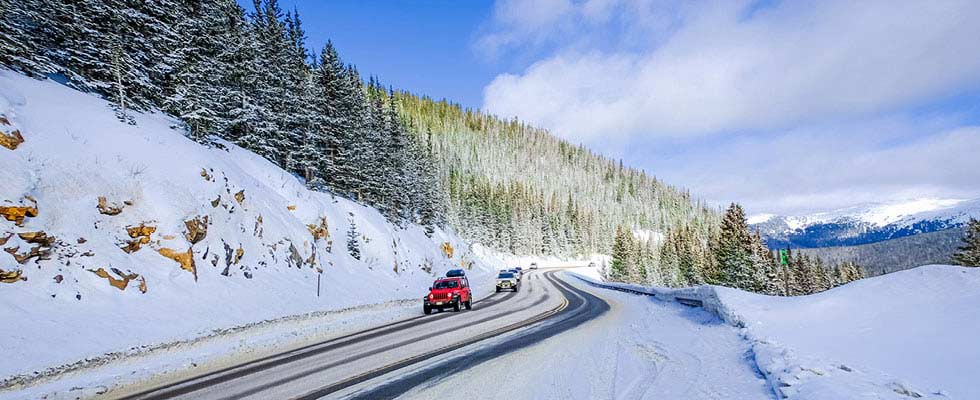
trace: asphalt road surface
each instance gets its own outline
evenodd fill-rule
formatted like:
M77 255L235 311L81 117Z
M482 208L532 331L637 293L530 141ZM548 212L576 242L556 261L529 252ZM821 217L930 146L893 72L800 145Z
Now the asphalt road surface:
M125 398L131 399L245 399L390 398L403 394L429 381L453 374L465 373L467 369L531 345L580 325L605 313L611 308L604 300L566 283L553 272L532 271L525 274L520 291L497 293L474 302L472 310L459 312L445 311L426 316L421 314L421 297L419 301L419 316L384 325L146 391Z

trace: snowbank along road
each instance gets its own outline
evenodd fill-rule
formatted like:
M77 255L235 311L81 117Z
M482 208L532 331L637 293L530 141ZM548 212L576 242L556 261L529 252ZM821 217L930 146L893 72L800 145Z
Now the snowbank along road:
M191 398L195 399L294 398L312 399L324 397L389 398L403 394L425 382L465 370L480 363L527 346L575 327L606 312L610 307L604 300L571 285L549 272L527 272L520 291L497 293L475 302L472 311L453 312L449 311L411 318L377 327L153 389L134 388L127 394L115 393L133 399ZM500 338L490 345L470 346L490 338Z

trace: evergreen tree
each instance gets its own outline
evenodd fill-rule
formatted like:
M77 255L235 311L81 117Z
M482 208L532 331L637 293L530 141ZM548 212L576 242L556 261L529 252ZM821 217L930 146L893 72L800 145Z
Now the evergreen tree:
M0 0L0 63L18 71L31 75L36 75L53 71L50 61L42 53L43 46L50 43L44 43L41 27L46 26L51 26L40 0Z
M291 44L287 36L286 24L282 19L282 12L277 0L254 0L255 9L251 19L251 28L254 39L255 71L254 99L256 116L249 129L239 141L248 148L286 168L287 156L293 149L290 144L302 140L292 138L286 126L285 119L294 94L288 92L288 84L291 49Z
M733 203L728 209L722 221L721 230L716 249L716 256L721 273L721 284L749 291L758 291L761 287L758 267L754 262L753 242L745 218L744 212L740 205Z
M953 260L960 265L972 267L980 267L980 220L970 218L964 240L964 245L958 248L958 252L953 255Z
M245 10L235 3L227 3L221 10L224 22L222 34L228 38L223 44L222 51L218 54L216 62L229 67L222 79L217 94L220 118L217 130L222 136L246 148L253 148L249 140L254 140L261 113L261 107L256 100L258 80L258 58L254 32L245 20Z
M166 96L163 101L164 109L187 123L190 135L195 141L204 142L208 135L217 134L221 128L222 96L220 92L224 84L224 80L233 68L221 54L227 42L233 38L228 32L226 16L218 1L212 2L189 2L188 15L178 23L176 28L181 36L187 38L178 45L174 55L176 67L167 79Z
M621 226L617 228L614 244L612 248L612 258L610 274L610 279L620 281L628 277L633 259L634 239L632 232L627 228Z
M336 192L348 197L352 197L352 189L356 186L353 181L356 170L349 163L352 157L354 133L350 131L350 118L346 109L351 93L345 67L332 43L328 40L321 52L319 68L314 76L319 89L319 100L316 105L319 114L321 130L317 136L318 148L324 149L319 161L319 170L325 184Z
M353 214L349 214L349 228L346 236L348 253L354 258L360 260L361 258L359 241L358 237L359 235L353 218Z
M386 174L390 183L384 191L390 216L397 222L407 219L409 206L408 187L411 183L407 177L408 160L406 156L408 143L406 139L405 132L399 116L393 90L389 89L389 94L384 116L385 123L384 142L387 146L386 150L385 167ZM490 224L483 224L484 227Z
M664 285L671 286L680 286L683 279L679 273L680 269L679 253L679 237L675 230L669 230L666 235L664 244L660 248L660 269L661 275L660 279Z

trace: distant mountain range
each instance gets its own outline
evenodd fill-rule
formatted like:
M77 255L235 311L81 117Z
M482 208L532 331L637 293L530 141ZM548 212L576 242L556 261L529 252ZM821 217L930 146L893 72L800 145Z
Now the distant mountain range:
M795 250L806 254L819 257L829 266L845 261L854 262L861 266L869 276L876 276L928 264L952 264L951 256L961 244L967 228L961 227L903 237L896 239L854 246L829 247L801 249Z
M971 217L980 218L980 199L965 200L947 199L921 199L913 201L867 204L831 211L799 216L781 216L769 214L751 216L748 221L751 227L759 231L770 248L819 248L863 245L925 233L942 231L963 226Z

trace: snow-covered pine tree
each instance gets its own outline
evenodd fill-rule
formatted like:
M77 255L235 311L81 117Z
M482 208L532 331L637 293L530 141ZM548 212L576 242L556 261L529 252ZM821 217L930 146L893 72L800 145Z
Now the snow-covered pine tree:
M699 272L699 266L698 253L693 232L689 227L683 226L677 232L675 245L677 248L677 275L679 278L679 285L688 286L704 283L704 279Z
M277 0L254 0L255 9L252 15L250 27L254 38L255 72L256 79L253 92L256 116L248 131L239 139L246 147L279 165L285 167L287 153L291 150L289 133L286 129L284 119L293 94L288 92L288 84L291 50L291 44L287 36L286 25L282 19L282 13Z
M353 216L353 214L349 214L349 228L346 236L348 253L354 258L360 260L361 258L359 239L358 236L359 236Z
M680 274L679 259L679 235L676 229L672 229L666 233L664 242L660 249L659 263L661 275L660 279L666 286L680 286L683 279Z
M436 168L435 162L433 158L430 137L426 136L412 141L413 153L415 157L414 165L416 169L414 176L416 180L414 194L416 199L412 200L418 215L417 223L425 227L426 236L434 235L434 228L441 223L444 194ZM504 224L502 218L508 211L502 208L498 210L495 223L497 240L507 240L505 230L501 229ZM421 144L419 140L426 140ZM500 189L505 192L505 188Z
M321 51L319 68L315 73L315 80L318 87L320 98L316 105L320 120L321 129L317 136L317 147L321 149L319 164L320 177L332 191L352 198L353 177L355 173L354 168L351 164L353 160L352 152L355 148L354 139L356 133L351 131L349 111L345 108L350 102L351 90L345 67L332 43L328 41Z
M765 279L761 291L761 293L773 296L779 296L784 295L785 283L783 279L783 275L779 270L780 266L770 263L764 266L763 274Z
M378 200L373 197L377 184L376 180L381 178L377 172L378 144L370 122L371 118L366 88L356 68L350 65L345 74L348 80L348 90L350 91L347 101L350 135L350 147L351 158L349 162L352 174L349 185L352 197L358 201L373 205Z
M754 263L759 261L754 259L753 242L746 221L744 211L740 205L732 203L728 209L722 221L720 234L716 247L716 257L721 273L721 284L749 291L758 291L762 287L759 277L759 267Z
M140 71L146 76L147 82L139 82L132 86L132 96L139 101L146 100L140 107L147 108L163 104L163 88L179 61L176 49L190 38L178 31L175 26L187 18L189 8L199 1L204 3L201 7L217 9L224 0L157 0L139 2L124 2L133 8L125 13L128 29L125 38L129 51L140 65Z
M219 125L216 129L223 137L245 148L252 148L251 144L246 141L254 131L260 114L259 106L255 99L256 87L258 83L257 66L258 60L256 52L257 48L254 33L245 17L245 10L235 2L223 2L219 9L225 23L222 34L228 38L223 41L222 51L218 54L216 62L229 66L218 87Z
M215 0L206 2L189 2L186 9L187 15L176 25L176 30L182 38L174 52L175 66L167 79L163 104L165 110L181 119L187 125L191 138L199 142L206 142L207 135L218 134L223 125L221 112L224 98L221 93L226 84L225 79L233 68L222 55L229 40L235 39L228 30L227 16L220 5L224 0Z
M796 278L801 291L799 294L804 295L811 294L816 292L815 270L814 261L808 254L802 254L800 258L800 265L795 271L797 275Z
M833 267L829 272L829 276L831 284L831 287L836 287L841 285L844 283L843 278L843 272L841 268L841 264L837 263Z
M789 262L787 266L788 282L788 296L797 296L807 294L807 289L804 277L806 267L806 263L804 262L803 255L798 252L790 252L789 257Z
M40 0L0 0L0 63L23 73L36 76L48 72L53 72L53 67L45 55L44 46L50 45L42 34L41 28L53 25L46 19L50 16L44 12L45 8Z
M287 14L285 21L286 29L287 48L283 58L286 74L284 81L286 97L282 100L284 112L281 126L285 134L284 140L287 147L284 156L283 168L296 174L302 176L310 165L308 160L302 153L304 147L308 142L311 133L314 108L308 101L310 97L307 91L311 73L310 67L307 62L308 54L305 45L306 38L298 12L294 9L293 14Z
M634 238L632 232L626 227L621 226L617 228L614 244L612 248L612 260L609 273L609 279L616 281L622 281L628 277L633 260L634 244Z
M630 281L642 284L649 284L649 278L647 265L654 262L654 257L651 252L648 251L649 247L647 245L648 239L634 238L633 245L633 255L634 259L631 270Z
M389 217L399 223L407 218L409 207L408 187L410 183L406 176L408 144L405 131L399 116L393 89L389 89L389 94L385 110L385 133L387 137L386 142L388 146L385 159L386 171L390 185L385 196L388 202Z
M367 199L369 203L387 213L389 185L386 167L386 152L388 148L388 137L385 133L385 120L383 100L387 95L375 78L371 77L365 91L366 99L364 131L361 142L366 143L369 150L357 154L356 164L361 168L366 181L362 183L363 197Z
M963 239L963 245L959 247L957 252L952 256L953 260L959 265L971 267L980 267L980 220L971 218L967 225L967 230Z
M660 258L660 253L661 243L652 238L644 242L646 256L643 264L641 267L645 269L646 281L644 284L656 286L664 286L664 282L662 280L663 273Z
M816 256L812 262L811 270L813 285L813 289L812 293L818 293L829 289L833 287L832 280L823 262L824 261Z

